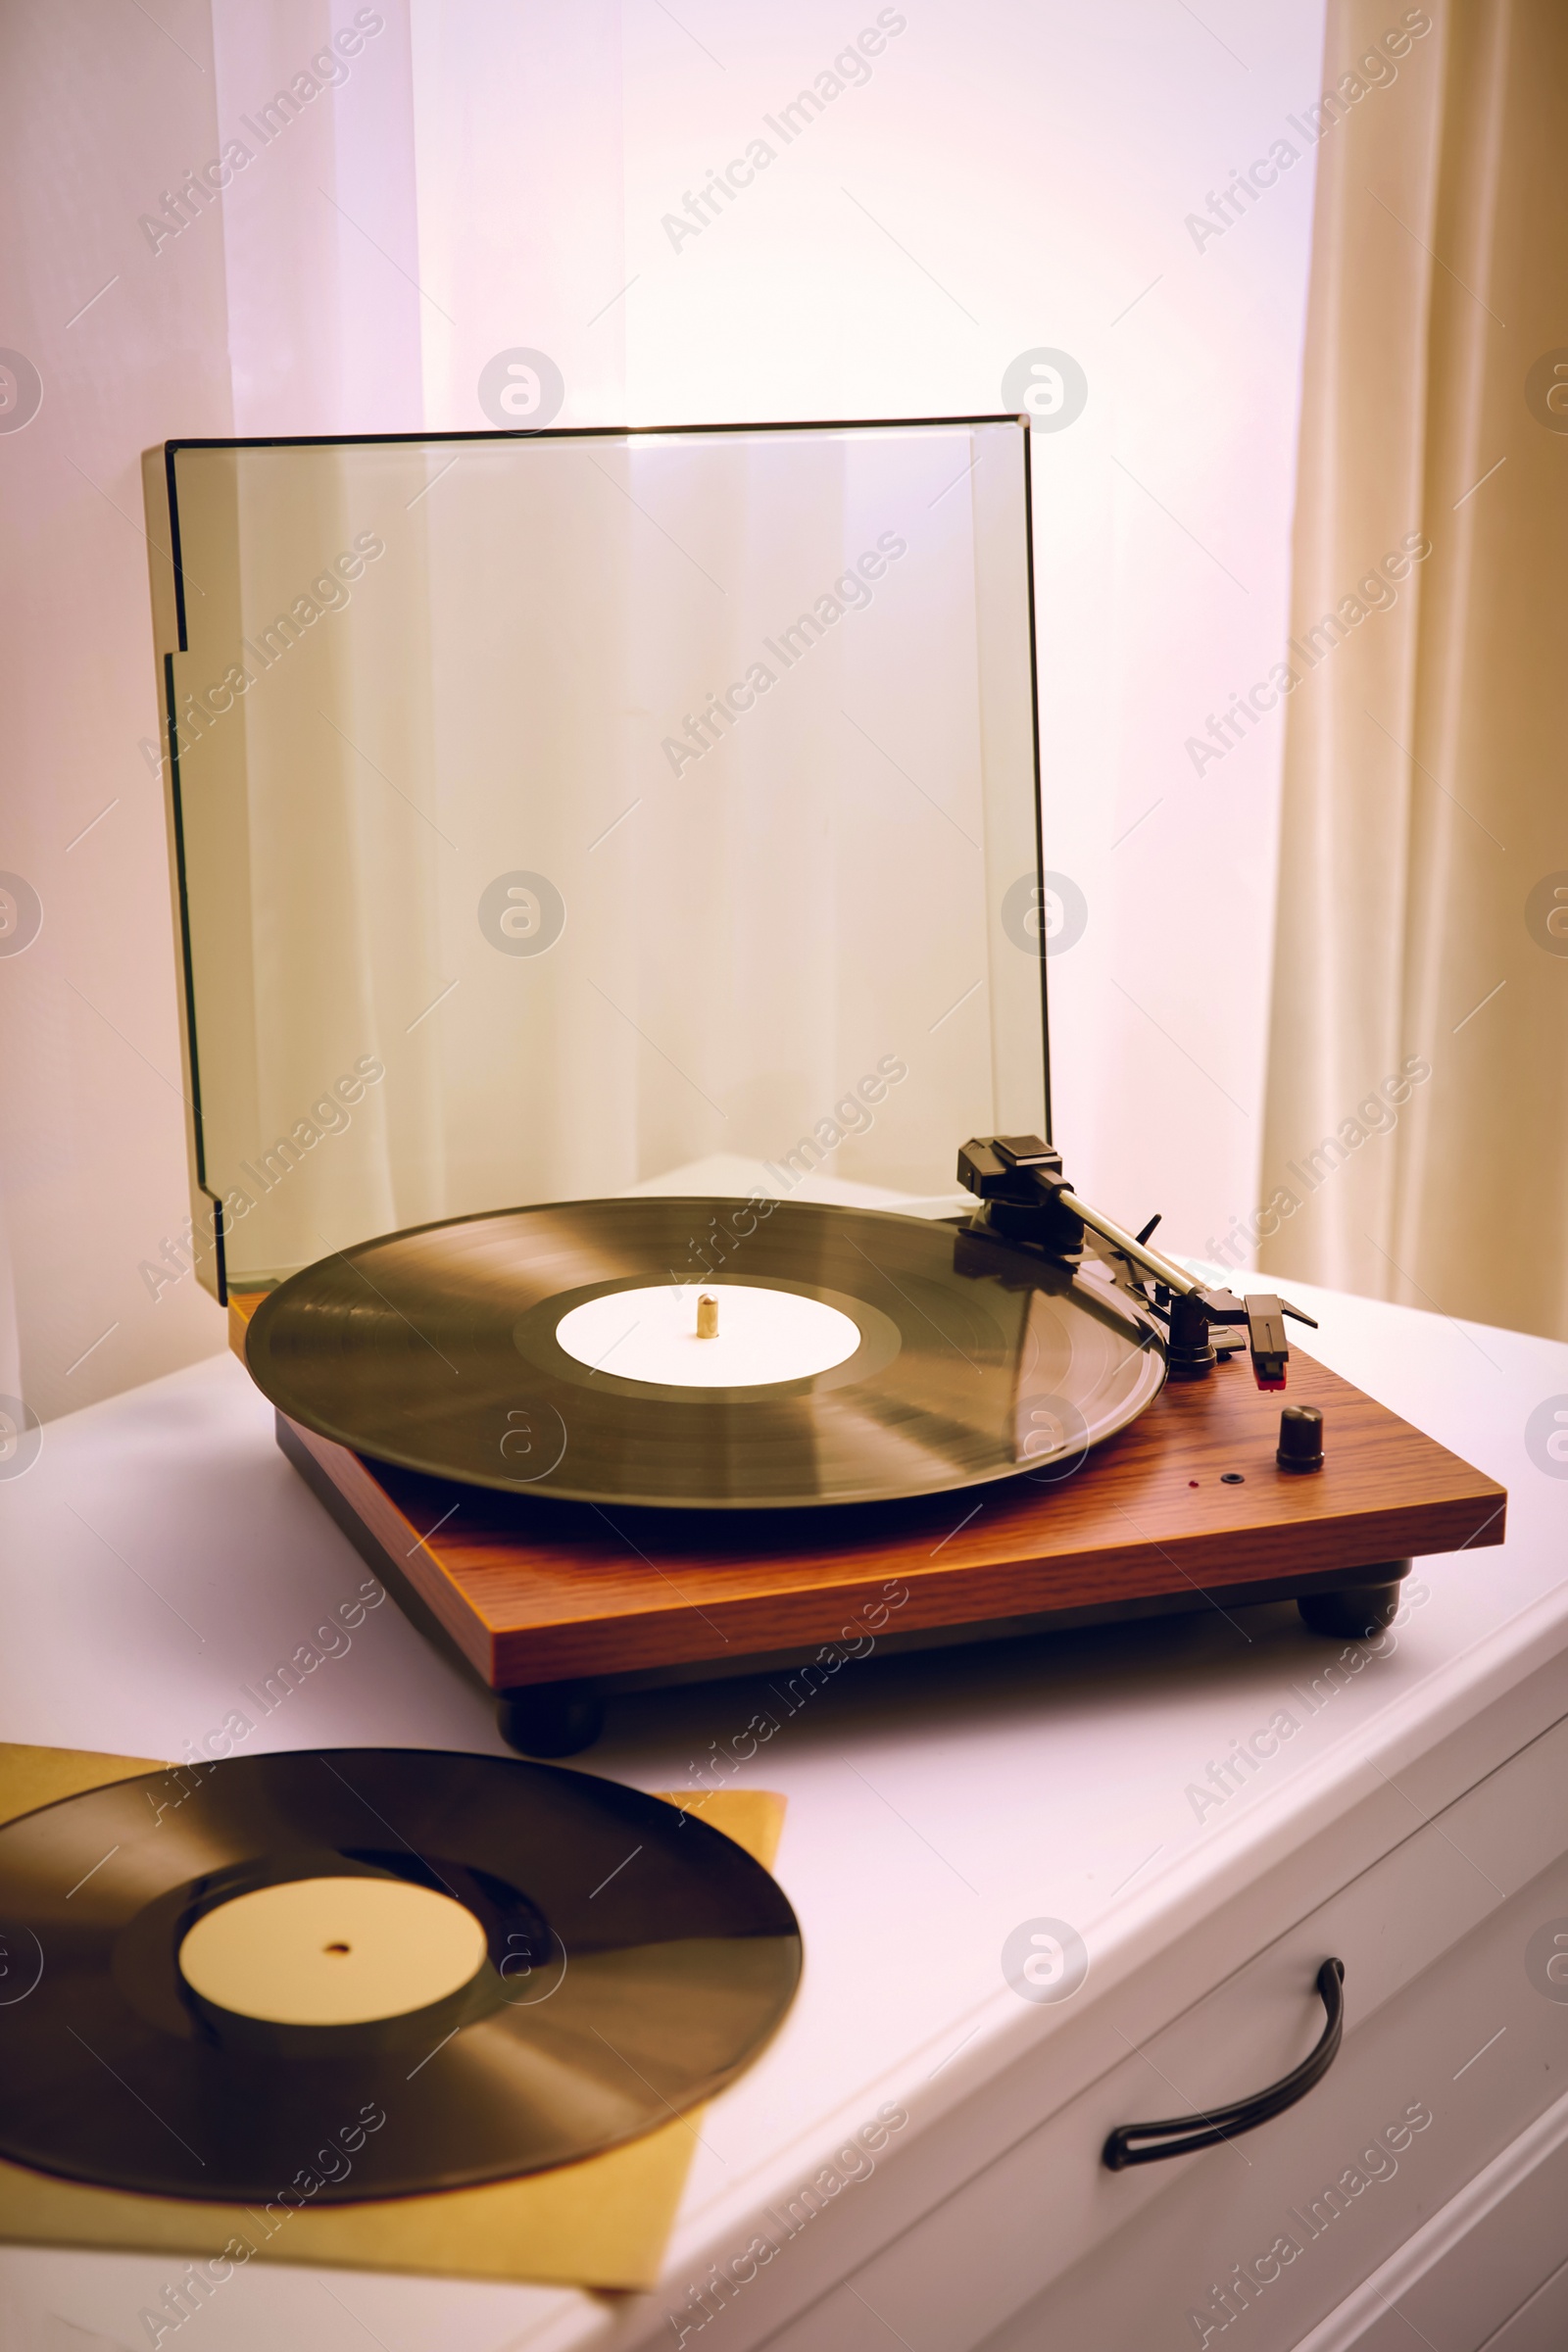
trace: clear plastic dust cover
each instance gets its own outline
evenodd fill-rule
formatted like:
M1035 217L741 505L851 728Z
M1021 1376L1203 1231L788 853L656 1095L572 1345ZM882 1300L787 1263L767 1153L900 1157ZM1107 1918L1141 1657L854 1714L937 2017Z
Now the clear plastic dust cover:
M968 1135L1047 1130L1026 428L1014 417L934 422L168 445L145 460L192 1162L194 1257L208 1288L257 1289L368 1236L476 1210L637 1193L769 1197L942 1211L954 1196L956 1149Z

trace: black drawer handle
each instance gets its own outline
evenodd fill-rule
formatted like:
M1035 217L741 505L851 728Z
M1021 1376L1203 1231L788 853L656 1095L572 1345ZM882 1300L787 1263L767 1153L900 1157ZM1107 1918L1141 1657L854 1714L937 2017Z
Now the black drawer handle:
M1329 1957L1317 1972L1316 1989L1323 2002L1327 2020L1322 2036L1312 2052L1285 2078L1259 2093L1205 2114L1116 2128L1104 2142L1102 2161L1110 2170L1185 2155L1256 2128L1303 2097L1325 2075L1342 2045L1344 2017L1344 1963ZM1157 2143L1134 2146L1134 2141Z

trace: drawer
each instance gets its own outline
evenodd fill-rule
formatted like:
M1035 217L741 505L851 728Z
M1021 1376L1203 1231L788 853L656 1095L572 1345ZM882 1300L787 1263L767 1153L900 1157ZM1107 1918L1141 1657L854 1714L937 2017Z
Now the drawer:
M1233 2143L1149 2171L1175 2175L1134 2218L988 2341L988 2352L1037 2352L1042 2342L1137 2344L1142 2352L1189 2352L1244 2339L1264 2352L1296 2344L1472 2180L1568 2086L1568 2006L1539 1991L1526 1970L1526 1948L1543 1922L1568 1919L1568 1855L1563 1856L1347 2037L1330 2075L1294 2110ZM1428 2338L1442 2352L1473 2352L1553 2265L1544 2252L1509 2302L1493 2280L1472 2331Z
M1568 2337L1568 2102L1566 2092L1297 2346L1297 2352L1409 2352L1413 2334L1435 2352L1562 2352Z
M768 2340L770 2352L859 2352L874 2315L914 2352L1037 2352L1044 2342L1158 2352L1206 2342L1292 2346L1568 2086L1568 2005L1538 1992L1525 1973L1525 1944L1542 1921L1568 1917L1568 1723L1560 1723L1431 1821L1309 1914L1140 2048L1126 2032L1127 2056ZM1347 2036L1330 2074L1304 2100L1258 2131L1203 2153L1113 2175L1099 2160L1106 2132L1117 2124L1194 2111L1260 2089L1303 2058L1323 2030L1314 1973L1330 1953L1346 1962ZM1212 2292L1285 2235L1302 2241L1274 2280L1232 2295L1232 2319ZM1326 2201L1327 2219L1312 2235L1310 2209L1412 2107L1432 2118L1354 2175L1364 2184Z
M1564 2263L1486 2345L1483 2352L1561 2352L1568 2339L1568 2263Z

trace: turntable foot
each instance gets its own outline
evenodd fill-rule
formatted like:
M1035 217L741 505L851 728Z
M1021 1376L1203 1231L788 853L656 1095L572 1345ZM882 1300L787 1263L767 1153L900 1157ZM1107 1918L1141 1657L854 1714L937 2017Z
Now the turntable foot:
M1394 1619L1398 1603L1401 1584L1411 1565L1408 1561L1388 1563L1396 1573L1394 1581L1368 1581L1351 1587L1298 1595L1297 1605L1301 1619L1312 1632L1340 1640L1366 1640L1386 1629Z
M497 1694L497 1723L503 1739L519 1753L543 1759L577 1753L595 1742L603 1729L604 1713L602 1701L579 1684L521 1688Z

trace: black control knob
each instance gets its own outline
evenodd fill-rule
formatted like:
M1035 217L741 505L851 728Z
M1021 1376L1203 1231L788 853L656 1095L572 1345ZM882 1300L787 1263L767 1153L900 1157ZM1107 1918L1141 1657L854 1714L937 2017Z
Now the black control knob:
M1281 1413L1279 1443L1276 1457L1279 1468L1290 1472L1318 1471L1323 1466L1322 1412L1316 1406L1286 1406Z

